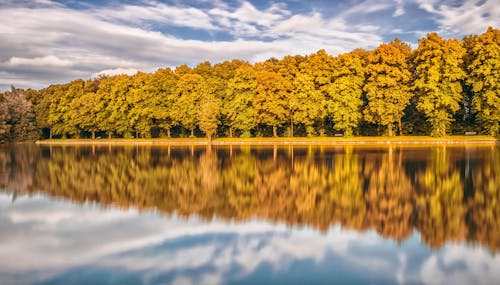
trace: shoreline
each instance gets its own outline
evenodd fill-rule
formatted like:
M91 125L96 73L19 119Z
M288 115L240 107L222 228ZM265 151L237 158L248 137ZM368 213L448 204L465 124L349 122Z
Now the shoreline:
M489 145L500 144L500 139L489 136L452 136L439 138L422 136L416 137L352 137L348 138L340 137L316 137L312 138L298 137L291 138L287 137L281 137L275 138L269 137L261 138L220 138L212 140L211 145L215 146L248 145L263 146L286 145L442 145L471 144L485 144ZM206 138L160 138L156 139L62 139L42 140L34 142L38 145L119 145L178 146L205 146L209 144Z

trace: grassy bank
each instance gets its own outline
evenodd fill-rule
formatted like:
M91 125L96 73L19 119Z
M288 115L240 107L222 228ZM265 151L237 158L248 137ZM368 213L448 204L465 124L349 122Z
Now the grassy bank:
M489 144L500 143L500 139L489 136L450 136L437 138L426 136L406 136L400 137L313 137L309 138L305 137L267 137L245 138L219 138L211 140L213 145L314 145L371 144L462 144L466 143L483 144ZM139 145L207 145L209 141L205 138L155 138L153 139L97 139L93 140L89 139L54 139L37 141L36 143L42 145L94 145L98 144L113 145L128 145L132 144Z

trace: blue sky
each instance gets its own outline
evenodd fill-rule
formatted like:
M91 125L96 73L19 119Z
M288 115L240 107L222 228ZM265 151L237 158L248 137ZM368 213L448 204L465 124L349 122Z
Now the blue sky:
M488 26L499 27L500 7L497 0L366 0L338 1L317 0L309 1L191 0L187 1L177 0L162 1L154 0L101 1L49 0L0 0L0 90L6 90L11 84L23 88L41 88L53 83L62 83L78 78L86 79L99 74L134 73L138 70L149 71L168 66L172 67L185 63L192 65L208 60L214 63L237 58L253 62L291 54L310 54L322 48L334 55L358 48L371 49L398 36L416 48L418 39L434 31L447 38L482 33Z

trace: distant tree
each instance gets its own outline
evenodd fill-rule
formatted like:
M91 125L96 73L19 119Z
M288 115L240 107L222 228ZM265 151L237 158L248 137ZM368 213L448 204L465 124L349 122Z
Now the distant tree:
M469 37L470 44L467 49L467 70L468 74L467 83L471 85L474 94L472 102L474 110L478 112L480 121L486 126L491 135L496 135L500 130L500 36L500 30L489 27L486 32L478 36Z
M459 108L459 102L463 99L461 82L465 77L465 73L462 68L465 49L461 46L460 42L455 39L444 40L435 33L429 33L427 37L419 40L419 44L414 56L414 62L416 74L414 86L418 96L417 108L425 114L433 129L431 134L435 136L445 136L448 124L453 120L453 115Z
M400 135L402 135L402 127L401 118L403 117L405 108L408 106L413 95L410 89L411 77L408 64L411 53L411 49L409 45L397 39L387 44L383 44L376 48L368 57L369 61L367 68L367 81L364 88L368 102L364 112L365 118L368 122L376 123L387 127L389 136L392 136L393 127L393 123L398 122Z

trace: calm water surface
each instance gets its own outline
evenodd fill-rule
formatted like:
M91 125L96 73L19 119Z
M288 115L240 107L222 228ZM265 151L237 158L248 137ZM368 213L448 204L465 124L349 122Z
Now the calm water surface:
M0 284L500 284L500 146L453 146L419 147L399 146L374 148L360 147L214 147L210 149L203 147L39 147L31 145L0 146Z

